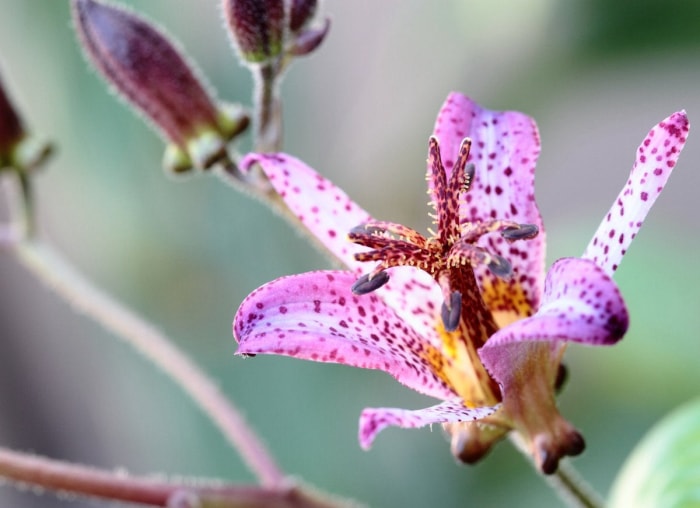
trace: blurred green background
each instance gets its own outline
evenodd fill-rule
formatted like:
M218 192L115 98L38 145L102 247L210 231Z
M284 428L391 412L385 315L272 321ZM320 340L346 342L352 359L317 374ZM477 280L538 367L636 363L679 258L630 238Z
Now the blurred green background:
M43 228L54 244L96 281L164 329L209 372L245 413L289 472L321 488L377 506L561 506L523 458L504 442L478 467L456 466L440 430L384 431L370 452L361 451L356 438L358 416L365 406L423 407L432 402L405 389L385 374L279 358L235 359L231 323L237 305L253 288L280 275L327 267L327 261L264 207L205 176L174 182L159 169L163 145L138 117L122 105L86 65L72 34L67 0L0 0L0 66L6 86L31 127L59 144L59 154L36 182ZM467 93L488 108L522 110L538 120L543 146L537 173L537 198L548 230L548 260L580 254L627 177L637 146L654 123L685 107L692 122L700 121L700 3L687 1L538 1L527 2L383 0L326 0L323 10L334 18L330 36L317 54L294 65L284 82L286 148L335 181L375 216L423 229L429 225L423 174L427 143L438 108L451 89ZM107 468L124 468L134 473L217 477L247 483L253 479L214 428L173 384L133 351L48 292L7 255L0 258L0 441L1 445ZM675 173L616 276L630 309L633 325L624 341L611 349L571 346L566 359L572 376L560 400L563 414L582 430L589 448L574 464L604 493L627 454L650 426L672 408L698 394L700 350L698 196L700 147L693 131ZM157 21L181 42L223 99L250 104L251 79L232 55L216 1L125 1ZM0 507L68 506L64 500L1 487ZM80 500L70 506L94 506Z

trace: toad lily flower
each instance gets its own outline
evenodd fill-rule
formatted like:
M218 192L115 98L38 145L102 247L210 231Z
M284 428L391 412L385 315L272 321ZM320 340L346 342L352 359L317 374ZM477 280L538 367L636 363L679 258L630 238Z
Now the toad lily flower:
M580 454L585 444L577 430L559 414L555 399L565 345L570 342L607 346L620 340L628 328L628 313L612 275L669 176L687 137L688 122L684 112L676 113L653 128L640 147L628 181L582 257L560 259L544 274L545 240L542 221L534 199L534 169L539 150L539 138L534 121L521 113L487 111L465 96L453 92L440 110L428 152L428 184L438 230L428 238L407 226L375 220L337 188L300 161L285 154L251 154L241 163L244 169L258 163L284 201L310 231L349 268L344 271L321 271L280 278L257 289L242 303L233 322L239 355L274 354L383 370L408 387L443 402L423 410L379 408L363 410L360 420L359 443L368 449L378 432L391 425L410 429L440 422L451 435L453 453L464 462L475 462L510 430L517 432L543 473L554 473L562 456Z

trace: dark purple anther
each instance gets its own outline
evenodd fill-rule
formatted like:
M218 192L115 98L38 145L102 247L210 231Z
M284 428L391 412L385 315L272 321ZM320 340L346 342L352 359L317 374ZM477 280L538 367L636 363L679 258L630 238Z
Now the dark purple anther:
M362 276L352 285L351 290L355 295L364 295L372 292L387 284L390 278L389 275L384 270L374 275L370 274L366 274Z
M495 275L502 278L506 278L510 276L512 272L512 268L511 264L508 260L501 256L493 255L491 261L487 265L490 271Z
M462 301L462 295L458 290L451 293L449 300L449 305L446 301L442 304L441 315L445 329L449 332L455 331L459 325L461 319Z
M501 233L503 238L509 241L513 241L525 239L527 240L535 238L539 234L539 229L536 225L532 224L521 224L516 227L511 227L504 229Z

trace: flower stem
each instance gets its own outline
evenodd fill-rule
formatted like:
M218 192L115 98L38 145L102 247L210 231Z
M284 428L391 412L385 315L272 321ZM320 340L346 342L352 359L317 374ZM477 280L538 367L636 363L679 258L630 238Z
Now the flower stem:
M259 438L247 424L242 416L207 375L201 370L160 331L133 311L93 285L48 245L37 239L28 239L17 244L13 250L18 260L34 275L71 304L74 309L87 315L124 340L165 372L193 399L220 430L228 441L240 454L245 463L257 476L263 485L281 485L285 477Z
M548 482L569 505L573 507L590 508L602 508L604 503L601 497L579 474L568 461L565 460L560 462L559 466L555 474L546 477Z
M255 68L255 95L254 100L256 116L256 127L254 147L254 151L262 153L280 151L282 146L282 108L279 93L278 81L281 69L277 62L272 62Z
M281 485L271 488L214 484L208 485L200 481L178 482L157 481L65 462L7 449L0 447L0 476L18 483L69 494L154 506L188 506L206 508L276 507L281 508L328 508L351 505L348 501L327 498L306 489L292 485Z
M547 482L564 502L569 506L573 508L602 508L604 505L602 498L583 478L567 460L561 460L557 470L553 475L544 476ZM511 441L518 450L530 459L531 455L527 449L523 440L520 435L513 431L509 435Z

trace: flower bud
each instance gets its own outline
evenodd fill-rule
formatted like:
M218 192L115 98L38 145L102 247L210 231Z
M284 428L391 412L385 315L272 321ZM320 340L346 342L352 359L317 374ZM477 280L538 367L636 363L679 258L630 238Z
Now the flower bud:
M146 116L169 142L164 161L167 169L179 172L195 167L205 169L226 157L226 142L247 127L248 119L239 109L232 117L230 108L217 108L197 72L171 40L150 22L123 8L110 5L94 0L73 0L73 17L80 41L88 59L125 100Z
M310 28L302 31L296 35L287 49L287 54L295 56L301 56L306 55L312 52L322 43L330 29L330 18L325 18L323 25L317 28Z
M48 158L52 151L52 147L49 143L39 140L27 133L21 119L16 111L3 87L2 80L0 80L0 170L7 167L12 167L25 171L34 169L42 165Z
M291 32L295 34L300 32L314 17L318 4L318 0L291 0L289 20L289 27Z
M284 0L223 0L223 10L232 40L238 49L242 59L250 63L265 63L282 54L284 43L285 21Z

